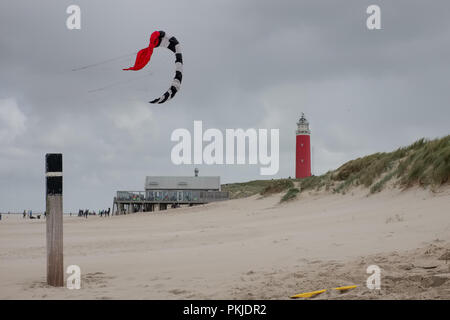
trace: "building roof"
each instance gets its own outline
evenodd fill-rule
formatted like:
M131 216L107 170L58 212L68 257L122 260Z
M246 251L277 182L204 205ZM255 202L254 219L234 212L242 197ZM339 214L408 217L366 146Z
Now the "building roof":
M168 190L178 189L187 190L185 189L194 190L220 190L220 177L218 176L163 176L147 176L145 183L145 190L162 190L160 189Z

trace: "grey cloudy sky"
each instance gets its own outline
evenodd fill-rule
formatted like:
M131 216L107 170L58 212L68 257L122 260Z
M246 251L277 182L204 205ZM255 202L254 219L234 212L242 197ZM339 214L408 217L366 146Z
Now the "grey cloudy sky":
M204 128L280 128L280 169L277 177L294 176L295 138L296 121L304 111L312 128L313 172L319 174L335 168L350 159L378 151L388 151L408 144L421 137L433 138L449 134L450 98L448 75L450 63L450 1L401 0L291 1L234 0L148 1L43 1L1 0L0 8L0 211L44 210L44 154L50 152L62 152L64 156L64 173L65 211L87 208L96 209L111 206L115 190L143 190L145 175L192 175L194 165L174 166L170 160L170 152L175 143L170 141L170 133L177 128L193 129L193 120L202 120ZM72 69L132 53L148 45L148 38L153 30L164 30L178 38L183 49L184 71L182 91L166 105L154 106L146 102L165 92L173 76L173 54L167 50L156 50L149 65L139 72L125 72L120 69L134 64L131 56L77 72ZM264 178L259 175L259 165L241 165L215 166L199 165L202 175L220 175L223 183ZM382 9L382 30L370 31L366 28L366 7L377 3ZM81 30L68 30L65 25L67 7L70 3L81 6Z

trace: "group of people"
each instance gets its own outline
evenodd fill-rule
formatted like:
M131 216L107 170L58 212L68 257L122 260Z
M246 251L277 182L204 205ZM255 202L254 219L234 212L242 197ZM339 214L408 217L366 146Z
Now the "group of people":
M23 217L24 219L28 217L30 219L40 219L40 216L42 215L38 214L37 216L33 216L32 210L28 210L28 213L25 209L23 212ZM44 217L46 217L46 212L44 212Z
M108 210L101 210L100 209L99 214L101 217L106 216L104 217L108 216L109 218L110 212L110 208L106 209Z
M88 218L89 215L96 215L98 214L94 211L90 212L88 209L82 210L84 209L80 209L78 213L78 217L81 217ZM108 210L99 210L98 215L102 216L101 217L105 216L105 217L110 215L110 208L106 209Z

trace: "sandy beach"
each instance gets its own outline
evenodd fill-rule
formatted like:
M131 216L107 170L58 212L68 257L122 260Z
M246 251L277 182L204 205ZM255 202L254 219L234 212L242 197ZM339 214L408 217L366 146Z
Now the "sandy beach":
M52 288L45 285L46 263L45 234L45 221L22 219L22 215L4 215L0 225L0 299L286 299L297 293L348 285L359 285L356 289L340 294L331 291L314 298L359 299L450 299L450 263L439 259L450 247L450 187L433 192L419 188L411 188L406 191L391 188L369 196L367 190L356 189L344 195L324 192L304 192L291 202L279 204L281 194L265 197L256 196L195 207L189 207L157 212L117 216L107 218L91 217L87 219L64 216L64 266L74 264L80 266L82 275L81 289ZM367 265L376 264L381 268L381 290L370 290L365 287Z

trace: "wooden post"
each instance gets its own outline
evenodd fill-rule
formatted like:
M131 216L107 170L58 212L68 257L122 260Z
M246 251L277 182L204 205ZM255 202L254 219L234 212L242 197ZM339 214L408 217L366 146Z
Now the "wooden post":
M64 286L63 250L63 216L62 169L62 154L46 154L46 231L47 253L47 284L51 286L60 287Z

